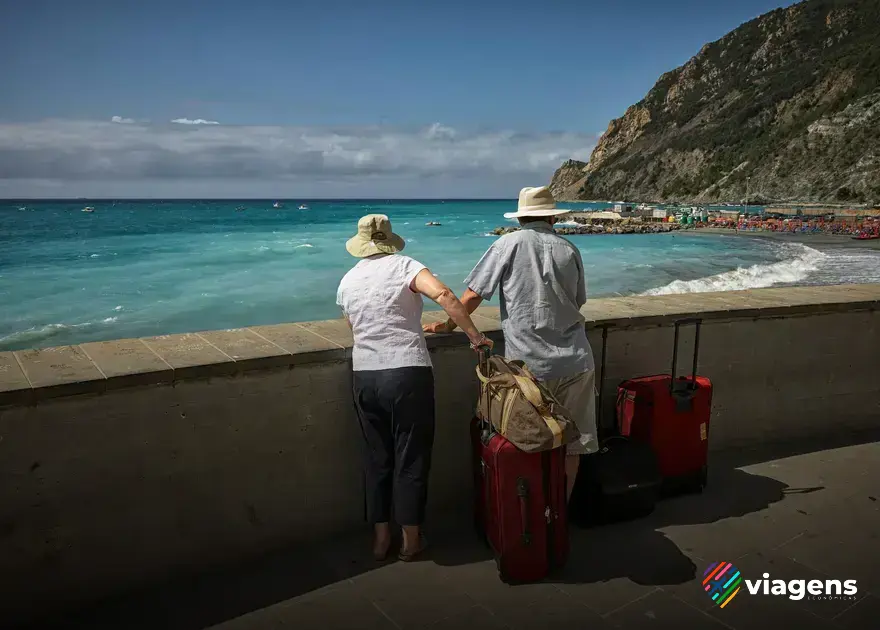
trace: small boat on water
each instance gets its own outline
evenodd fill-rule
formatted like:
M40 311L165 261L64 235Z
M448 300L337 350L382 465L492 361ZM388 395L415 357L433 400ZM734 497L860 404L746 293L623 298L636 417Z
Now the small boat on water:
M273 205L273 208L278 209L283 208L283 204L280 204L282 203L276 201Z
M237 212L241 212L246 210L247 209L243 206L239 206L235 209Z
M854 240L873 240L880 239L880 234L859 234L859 235L851 237Z
M94 208L92 207L86 207L81 210L83 212L90 213L94 212Z
M308 206L304 204L301 204L298 209L303 210L307 210L308 208Z
M427 226L440 226L443 225L439 222L434 221L430 221L425 224Z

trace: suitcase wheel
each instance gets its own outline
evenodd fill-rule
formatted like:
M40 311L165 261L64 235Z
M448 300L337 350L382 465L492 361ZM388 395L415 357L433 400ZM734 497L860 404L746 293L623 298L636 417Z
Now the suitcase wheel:
M705 487L707 486L708 482L708 468L705 464L701 469L699 475L699 482L698 491L702 492Z
M690 494L697 494L702 493L708 482L708 467L704 465L699 470L685 476L668 478L664 480L660 490L661 497L666 498Z

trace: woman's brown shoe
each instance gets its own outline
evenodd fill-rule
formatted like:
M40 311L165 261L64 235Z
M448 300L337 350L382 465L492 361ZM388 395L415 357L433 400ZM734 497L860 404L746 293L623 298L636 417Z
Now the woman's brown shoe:
M398 557L399 560L405 562L409 562L413 561L428 548L427 538L422 534L419 537L419 541L417 549L411 551L401 548Z
M383 545L378 543L374 543L372 554L375 561L381 562L386 560L391 546L391 541L390 539Z
M386 560L392 543L392 537L390 529L387 523L375 524L374 530L373 543L373 548L372 552L375 560L380 562Z
M382 551L374 549L373 552L373 557L375 561L380 562L387 560L388 553L390 548L390 544L389 547Z

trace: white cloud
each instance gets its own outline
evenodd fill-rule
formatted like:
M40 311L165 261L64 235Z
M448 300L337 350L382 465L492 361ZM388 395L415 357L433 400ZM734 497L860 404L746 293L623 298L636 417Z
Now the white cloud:
M134 124L135 120L130 118L126 118L118 116L114 116L111 118L111 122L121 124Z
M545 184L559 164L567 158L587 159L596 137L573 133L549 133L529 134L506 131L471 132L436 124L421 128L367 127L340 128L320 127L118 124L111 122L49 120L30 123L0 124L0 181L9 195L38 196L48 182L61 182L71 196L89 195L128 196L202 196L206 190L229 195L260 196L292 190L293 194L331 197L381 195L512 196L523 186Z
M178 124L191 125L218 125L221 124L217 121L212 121L198 118L200 119L177 118L170 121L170 122Z
M435 122L427 128L425 135L428 139L433 140L447 139L450 140L455 138L456 134L455 130L453 128L445 126L438 122Z

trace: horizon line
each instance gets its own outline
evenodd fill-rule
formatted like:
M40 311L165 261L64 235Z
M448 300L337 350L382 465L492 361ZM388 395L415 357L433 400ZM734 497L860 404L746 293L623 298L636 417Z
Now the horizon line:
M464 197L460 198L450 197L310 197L294 198L274 197L270 198L266 197L56 197L16 197L14 198L0 198L0 203L26 201L80 202L85 201L222 201L308 202L345 201L484 201L518 201L515 197L506 198L500 197Z

